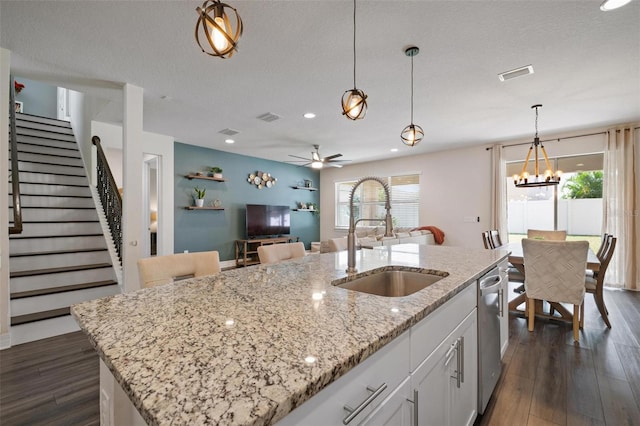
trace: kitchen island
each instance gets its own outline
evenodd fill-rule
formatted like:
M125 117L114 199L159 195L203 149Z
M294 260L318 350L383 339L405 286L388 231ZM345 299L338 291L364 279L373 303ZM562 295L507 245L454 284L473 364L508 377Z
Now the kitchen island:
M198 278L83 303L72 307L72 313L94 346L104 365L146 422L150 424L267 424L276 422L352 369L462 291L507 255L506 251L433 246L397 245L357 251L358 276L389 267L430 272L445 277L425 289L405 297L389 298L343 289L334 285L347 281L347 252L316 254L282 263L230 270L213 276ZM101 411L106 409L101 400Z

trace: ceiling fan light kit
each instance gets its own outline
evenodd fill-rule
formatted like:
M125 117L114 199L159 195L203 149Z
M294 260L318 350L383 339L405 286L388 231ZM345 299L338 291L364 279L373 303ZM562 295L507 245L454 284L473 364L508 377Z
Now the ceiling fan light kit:
M419 47L412 46L405 50L405 55L411 57L411 124L404 128L401 133L401 139L404 144L412 147L418 144L424 138L424 132L421 127L413 123L413 75L414 77L413 68L413 57L419 54Z
M601 4L600 9L603 11L609 11L614 10L623 6L624 6L632 1L630 0L606 0Z
M342 115L353 121L364 118L367 111L367 95L361 90L356 88L356 9L356 0L353 0L353 56L354 60L353 73L354 88L344 92L341 103L342 107Z
M237 49L237 43L243 31L243 26L242 21L236 9L218 0L206 0L201 6L196 8L199 17L196 24L195 31L195 37L198 44L202 51L208 55L225 59L230 58ZM234 16L234 25L229 17L230 14ZM201 35L206 41L205 46L201 41Z
M294 155L288 155L291 157L299 159L299 160L286 161L289 163L305 163L298 165L302 167L305 166L309 166L314 169L321 169L325 166L336 167L342 167L341 163L349 162L351 160L338 160L336 159L343 156L340 153L331 155L326 157L321 157L319 153L319 145L315 144L313 146L315 150L311 154L311 158L302 157Z
M559 170L554 172L552 168L545 149L538 137L538 109L542 107L541 103L530 107L536 111L535 130L535 137L530 147L523 165L520 175L513 175L515 187L535 187L557 185L559 184L562 172ZM531 156L534 152L534 177L530 176L526 170ZM539 149L541 150L546 167L544 175L540 175L539 158Z

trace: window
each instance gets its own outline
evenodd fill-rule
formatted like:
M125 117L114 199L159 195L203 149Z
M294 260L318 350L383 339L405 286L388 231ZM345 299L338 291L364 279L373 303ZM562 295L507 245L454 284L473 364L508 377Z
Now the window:
M568 239L585 239L590 241L591 247L597 250L600 243L602 220L602 183L603 153L554 158L550 159L554 169L563 171L560 183L556 186L548 186L529 188L516 188L511 177L507 177L508 226L510 241L516 241L525 237L528 229L567 230ZM520 173L523 162L507 163L507 176ZM530 161L529 167L533 167Z
M419 223L419 196L420 190L419 175L404 175L382 178L387 181L390 189L391 203L391 214L394 227L417 227ZM360 218L384 219L385 215L384 189L377 181L365 181L357 189L354 195L354 212L356 220ZM356 181L336 182L336 217L335 224L336 228L349 228L349 196L352 188ZM371 222L363 225L368 226L376 226L376 223Z

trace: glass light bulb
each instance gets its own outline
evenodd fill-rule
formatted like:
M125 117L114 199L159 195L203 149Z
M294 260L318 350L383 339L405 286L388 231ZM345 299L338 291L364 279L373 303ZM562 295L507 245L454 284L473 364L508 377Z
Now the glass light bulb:
M209 25L210 30L212 34L213 44L217 50L221 52L227 49L229 45L228 41L224 34L225 33L229 34L229 30L226 25L224 20L222 16L218 16L214 18L215 23L224 31L224 33L214 26L210 24Z
M514 174L513 176L513 180L517 182L519 180L519 176L518 174Z
M524 172L522 175L522 179L528 179L529 175L529 173L528 172Z
M362 99L359 94L352 94L349 99L348 110L347 114L352 118L356 118L360 113L363 107Z

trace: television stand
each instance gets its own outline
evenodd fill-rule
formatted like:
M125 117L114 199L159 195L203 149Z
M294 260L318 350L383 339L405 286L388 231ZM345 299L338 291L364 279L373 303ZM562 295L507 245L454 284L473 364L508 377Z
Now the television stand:
M244 267L260 263L257 250L259 246L275 244L288 243L298 241L298 238L293 236L283 236L285 237L262 238L258 238L238 240L235 241L235 253L236 267Z

